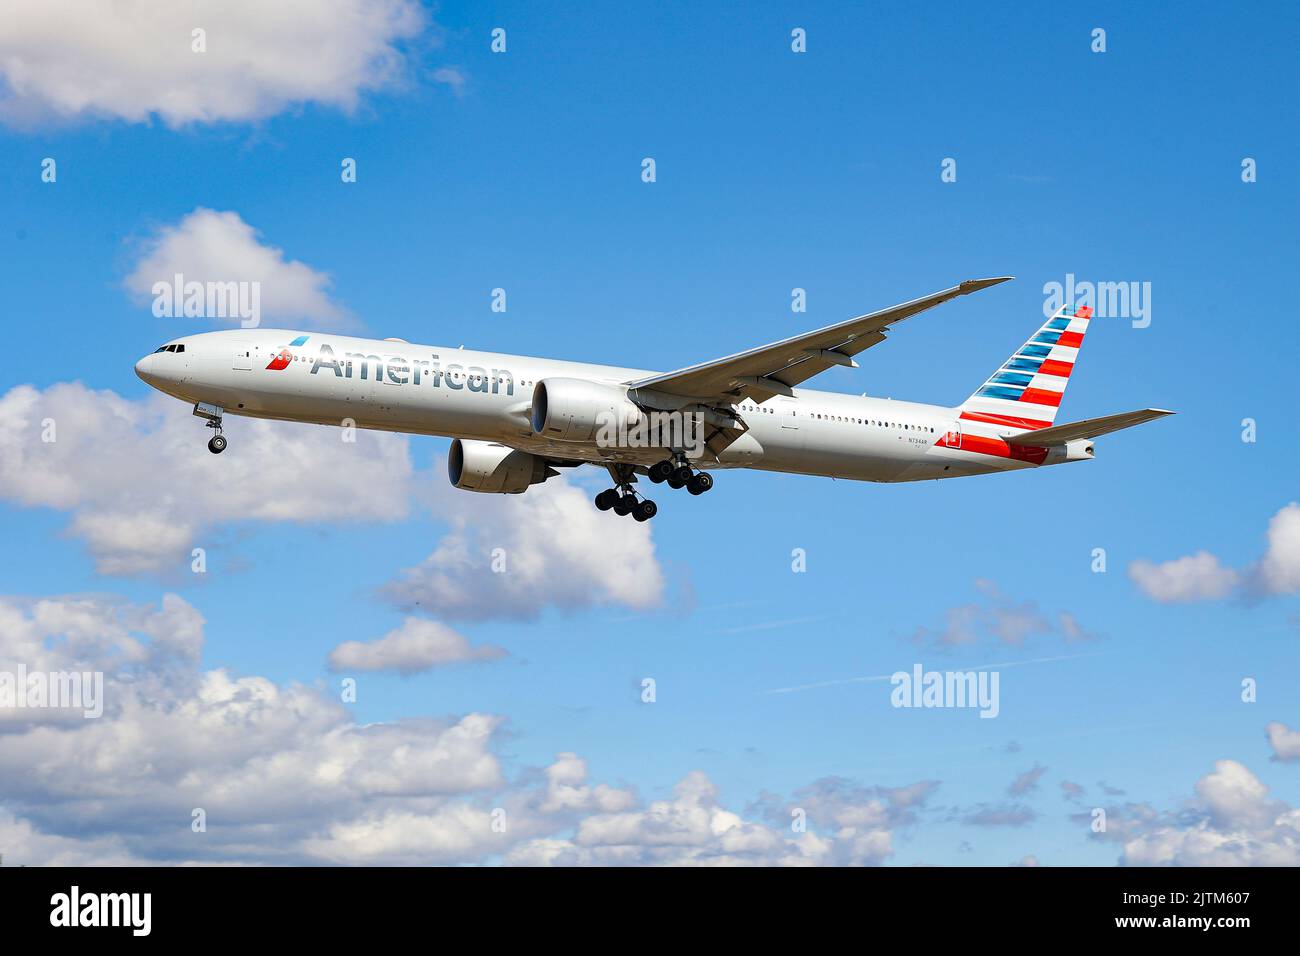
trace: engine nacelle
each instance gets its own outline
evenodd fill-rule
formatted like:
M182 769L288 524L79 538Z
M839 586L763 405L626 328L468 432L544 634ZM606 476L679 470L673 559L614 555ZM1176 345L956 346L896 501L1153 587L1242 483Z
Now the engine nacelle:
M1074 461L1089 460L1094 457L1094 443L1092 439L1079 439L1049 448L1048 454L1045 464L1053 464Z
M524 492L530 485L540 483L559 473L548 467L543 458L499 444L475 440L454 439L447 458L449 480L458 489L487 493L515 494Z
M534 388L531 412L531 427L536 436L554 440L581 442L595 440L602 429L633 427L643 415L639 407L628 399L626 388L578 379L549 378L538 381Z

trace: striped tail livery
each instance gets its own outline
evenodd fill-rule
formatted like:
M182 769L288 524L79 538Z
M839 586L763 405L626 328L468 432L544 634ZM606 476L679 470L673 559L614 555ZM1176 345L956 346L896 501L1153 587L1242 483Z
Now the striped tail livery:
M958 407L959 424L936 444L966 457L983 456L985 461L1000 460L1003 468L1042 464L1060 460L1079 460L1093 457L1092 438L1173 413L1151 408L1056 426L1056 417L1093 315L1091 307L1066 305L1049 318L1038 331L1002 364L977 391Z
M971 396L960 406L962 421L989 423L1013 429L1027 430L1047 428L1053 424L1090 321L1093 310L1085 306L1077 309L1069 304L1058 311L1026 342Z

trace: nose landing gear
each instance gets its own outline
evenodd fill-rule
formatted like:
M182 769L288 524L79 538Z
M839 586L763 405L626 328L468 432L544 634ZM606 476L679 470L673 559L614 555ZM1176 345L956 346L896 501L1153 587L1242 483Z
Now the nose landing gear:
M192 411L195 416L206 419L206 427L214 429L215 433L206 445L212 454L219 454L225 450L228 443L222 432L222 419L224 408L206 403L197 403Z

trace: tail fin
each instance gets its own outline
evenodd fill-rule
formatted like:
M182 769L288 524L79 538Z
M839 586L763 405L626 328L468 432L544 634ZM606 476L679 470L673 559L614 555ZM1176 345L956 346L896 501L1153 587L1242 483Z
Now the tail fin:
M1092 314L1091 308L1068 305L1057 312L972 395L960 407L962 419L1018 428L1035 429L1047 428L1053 424Z

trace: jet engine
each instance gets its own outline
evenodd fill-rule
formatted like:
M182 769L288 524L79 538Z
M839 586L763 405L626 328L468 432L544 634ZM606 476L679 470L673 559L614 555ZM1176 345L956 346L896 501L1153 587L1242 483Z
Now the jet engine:
M1070 441L1062 445L1052 446L1049 450L1045 464L1051 464L1074 461L1089 460L1094 457L1094 444L1092 439L1079 439Z
M496 443L458 438L452 441L448 457L448 475L453 486L459 489L485 493L516 494L526 491L530 485L540 483L559 473L547 465L543 458Z
M625 429L633 426L641 420L642 410L627 398L627 388L578 379L550 378L538 381L534 388L531 411L531 427L536 436L553 440L582 442L593 441L603 429Z

